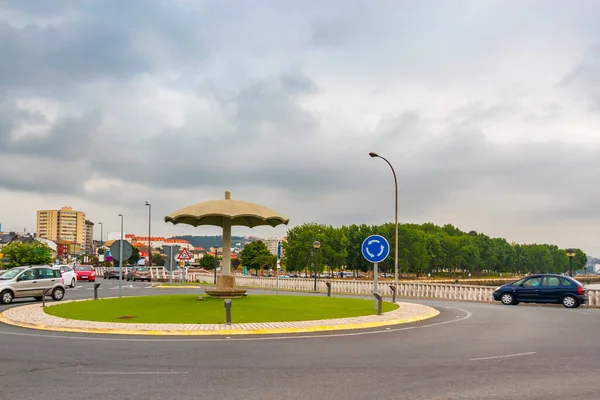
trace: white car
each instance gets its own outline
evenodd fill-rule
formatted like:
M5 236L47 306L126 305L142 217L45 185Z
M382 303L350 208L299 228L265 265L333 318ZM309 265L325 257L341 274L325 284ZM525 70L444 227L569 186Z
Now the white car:
M77 281L77 275L72 267L68 265L58 265L54 267L61 270L64 283L64 285L69 287L74 289Z

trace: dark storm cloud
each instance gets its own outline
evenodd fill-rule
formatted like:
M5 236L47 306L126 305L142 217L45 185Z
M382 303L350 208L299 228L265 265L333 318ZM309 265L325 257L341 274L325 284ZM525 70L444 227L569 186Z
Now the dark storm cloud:
M12 90L28 90L40 93L63 92L65 85L83 84L95 79L117 77L124 79L147 69L144 61L135 50L123 28L111 27L91 22L75 23L67 27L44 27L30 26L23 28L14 28L0 20L0 60L0 86Z

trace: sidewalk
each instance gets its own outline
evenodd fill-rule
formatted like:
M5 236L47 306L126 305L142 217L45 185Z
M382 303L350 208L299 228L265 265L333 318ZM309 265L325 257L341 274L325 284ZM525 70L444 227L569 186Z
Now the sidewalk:
M191 335L195 336L212 335L287 334L375 328L421 321L440 315L438 310L424 305L399 302L400 307L396 310L379 315L373 315L361 317L308 321L255 323L230 324L143 324L102 322L73 320L56 317L46 314L41 304L37 303L8 309L0 314L0 321L6 324L25 328L65 332L140 335Z

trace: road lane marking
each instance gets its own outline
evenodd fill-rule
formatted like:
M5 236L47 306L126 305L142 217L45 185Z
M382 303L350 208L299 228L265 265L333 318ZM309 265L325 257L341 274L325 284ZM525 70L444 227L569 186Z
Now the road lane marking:
M155 371L157 372L149 371L123 371L119 372L115 371L103 371L99 372L77 372L77 374L84 374L107 375L165 375L184 374L188 374L188 372L181 372L167 371L161 372Z
M488 360L515 357L530 355L536 354L536 352L525 352L523 353L519 353L504 355L496 356L492 356L475 358L469 359L472 361Z

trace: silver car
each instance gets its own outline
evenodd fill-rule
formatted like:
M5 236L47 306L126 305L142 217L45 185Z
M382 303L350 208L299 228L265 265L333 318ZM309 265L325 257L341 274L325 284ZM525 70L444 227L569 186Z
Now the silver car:
M53 268L50 266L24 266L10 269L0 274L0 304L8 304L12 302L14 298L23 298L32 297L39 301L47 294L57 301L64 299L65 290L64 281L60 269Z

